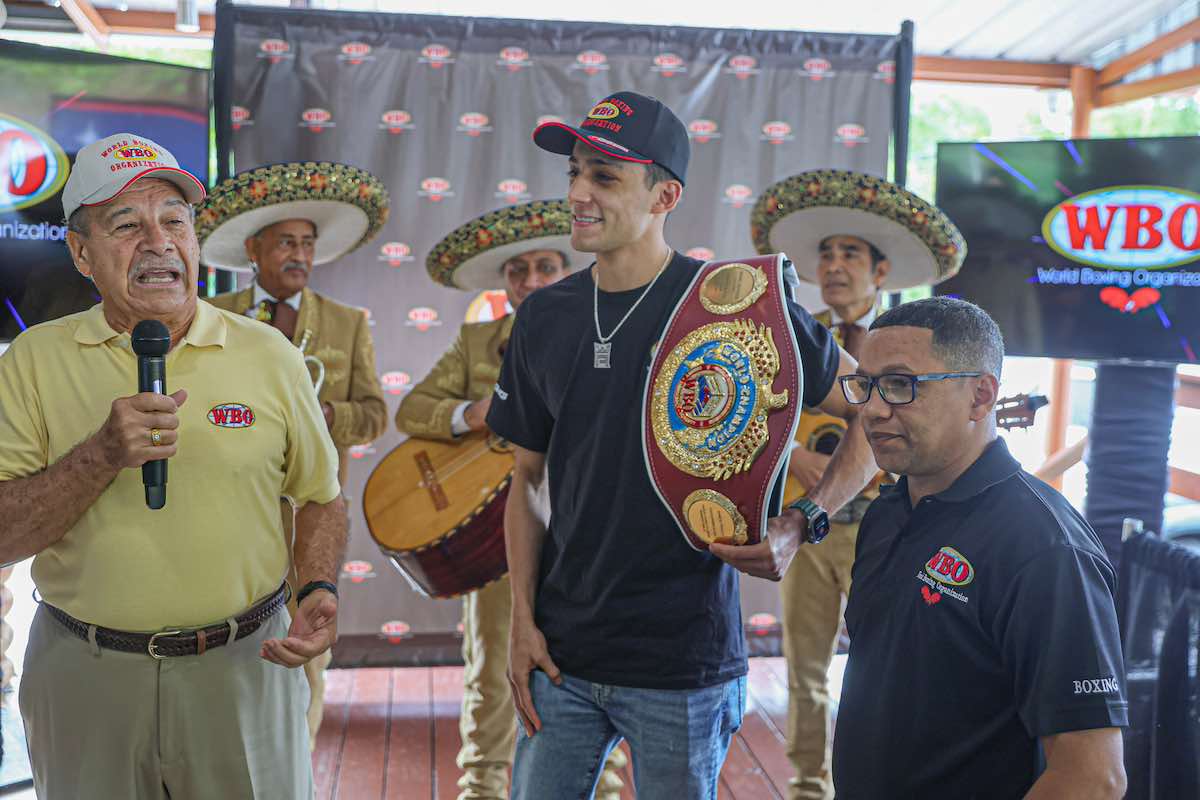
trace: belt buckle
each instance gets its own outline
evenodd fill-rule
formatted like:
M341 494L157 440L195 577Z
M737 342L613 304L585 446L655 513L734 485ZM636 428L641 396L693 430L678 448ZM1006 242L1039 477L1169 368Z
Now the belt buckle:
M163 660L169 656L159 654L156 649L157 645L155 640L160 636L175 635L182 633L182 630L170 630L157 632L151 635L147 647L147 651L150 656L157 660Z

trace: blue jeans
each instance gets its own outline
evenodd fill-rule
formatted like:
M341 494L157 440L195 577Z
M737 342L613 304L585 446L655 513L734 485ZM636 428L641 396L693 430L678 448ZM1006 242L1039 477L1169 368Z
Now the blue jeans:
M746 677L698 690L653 690L597 684L564 675L561 686L555 686L545 673L537 669L529 675L531 696L543 728L530 738L519 724L512 780L511 800L587 800L592 797L604 759L623 737L629 742L632 756L634 781L639 800L716 800L719 776L732 736L741 725L746 695Z

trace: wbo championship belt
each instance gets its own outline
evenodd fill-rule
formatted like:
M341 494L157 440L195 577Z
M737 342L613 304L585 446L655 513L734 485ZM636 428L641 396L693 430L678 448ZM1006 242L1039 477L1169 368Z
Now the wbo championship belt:
M741 545L758 543L765 537L767 518L780 512L783 495L778 481L786 468L800 414L803 384L799 352L785 302L784 255L776 254L746 259L707 263L700 269L673 312L658 345L645 387L643 405L643 449L651 481L690 546L703 551L712 542Z

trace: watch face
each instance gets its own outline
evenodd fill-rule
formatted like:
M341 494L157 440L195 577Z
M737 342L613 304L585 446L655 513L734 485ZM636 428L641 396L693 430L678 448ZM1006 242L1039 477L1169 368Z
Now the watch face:
M827 536L830 530L830 523L827 515L822 512L817 515L815 519L811 520L809 526L809 538L811 543L819 543Z

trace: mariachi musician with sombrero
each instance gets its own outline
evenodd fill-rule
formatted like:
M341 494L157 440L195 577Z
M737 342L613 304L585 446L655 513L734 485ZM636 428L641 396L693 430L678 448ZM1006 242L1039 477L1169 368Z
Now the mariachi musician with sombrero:
M511 603L509 582L506 576L480 586L470 579L465 559L460 559L462 581L455 586L426 587L426 592L434 595L452 590L463 595L463 631L464 685L459 726L462 742L457 761L462 773L459 798L507 798L516 726L506 672ZM570 209L563 200L522 203L492 211L469 221L447 234L430 252L425 264L432 281L449 288L471 292L502 289L514 313L533 291L567 277L574 263L584 258L570 248ZM399 406L395 420L400 431L418 439L454 441L466 435L487 430L484 422L514 319L512 313L493 320L463 324L455 341L424 379L409 392ZM608 764L597 791L597 798L618 798L623 784L617 774L625 759L618 750ZM493 531L501 543L495 567L504 571L502 525ZM404 569L409 563L401 559L396 562Z
M373 238L385 223L390 205L387 190L374 175L352 166L326 162L292 162L256 168L236 175L215 187L197 211L197 232L201 245L201 261L208 266L255 274L253 281L242 290L210 298L216 307L255 318L276 328L304 353L339 460L339 480L345 485L349 447L372 442L386 427L387 411L377 373L374 347L365 311L335 301L307 287L312 267L337 260ZM323 710L324 670L332 655L328 653L304 666L312 692L308 714L310 743L314 743ZM284 501L285 534L292 531L292 508ZM336 586L325 585L317 589L336 592ZM298 594L308 587L295 587Z
M883 293L937 283L957 273L967 251L960 232L941 211L896 184L859 172L825 169L804 172L775 183L761 193L751 215L751 234L758 253L787 252L801 279L817 284L827 309L814 315L857 360L859 344L879 310ZM831 535L822 547L801 548L782 583L784 653L787 658L789 692L788 753L794 768L789 797L816 800L832 797L830 710L827 674L837 642L843 598L848 595L859 522L878 490L876 481L831 518ZM814 409L804 409L789 468L787 503L801 496L819 480L846 427L845 422Z

